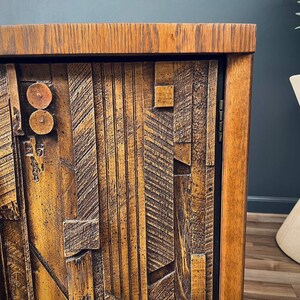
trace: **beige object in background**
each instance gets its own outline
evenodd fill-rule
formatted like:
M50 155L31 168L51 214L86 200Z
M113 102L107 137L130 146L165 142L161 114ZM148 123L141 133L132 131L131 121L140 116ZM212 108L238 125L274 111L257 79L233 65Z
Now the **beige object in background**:
M298 75L294 75L290 77L290 81L294 91L299 104L300 106L300 74Z
M297 262L300 263L300 198L295 206L286 219L278 231L276 236L276 240L280 248L284 252L290 257Z

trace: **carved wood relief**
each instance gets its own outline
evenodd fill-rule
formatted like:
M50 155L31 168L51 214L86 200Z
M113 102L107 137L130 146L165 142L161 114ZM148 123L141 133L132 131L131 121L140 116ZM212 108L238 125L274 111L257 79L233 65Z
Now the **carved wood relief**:
M0 180L1 254L6 293L12 299L142 299L212 299L213 279L214 188L217 67L217 61L204 60L173 62L137 62L46 64L19 64L0 67L0 162Z

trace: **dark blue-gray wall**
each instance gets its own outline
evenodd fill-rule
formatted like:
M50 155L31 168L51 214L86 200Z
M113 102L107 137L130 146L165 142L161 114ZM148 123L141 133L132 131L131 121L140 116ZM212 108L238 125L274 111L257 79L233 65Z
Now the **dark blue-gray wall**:
M0 0L0 24L53 23L80 22L221 22L256 23L258 27L257 38L257 51L255 56L253 90L249 175L249 194L256 197L250 197L251 210L273 210L274 203L282 203L277 207L280 212L292 205L294 199L300 196L300 110L288 80L289 76L300 73L300 31L293 30L300 22L300 17L294 16L298 8L300 12L300 7L295 0L166 0L108 0L104 1L88 0L83 1L67 0L18 0Z

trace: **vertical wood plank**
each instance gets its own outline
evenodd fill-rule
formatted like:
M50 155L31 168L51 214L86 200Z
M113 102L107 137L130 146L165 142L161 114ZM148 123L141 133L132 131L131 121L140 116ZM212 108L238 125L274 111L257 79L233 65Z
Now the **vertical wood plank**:
M173 194L173 159L174 155L173 138L173 113L157 109L150 109L145 112L145 190L147 218L147 243L148 265L148 271L151 272L163 267L174 260L174 239Z
M18 219L20 214L18 205L17 200L16 181L15 174L14 157L13 148L12 125L10 111L9 96L9 92L5 65L0 65L0 117L1 121L0 132L0 146L1 150L0 155L0 219Z
M154 63L152 62L143 62L142 69L143 67L142 73L143 71L143 98L144 108L152 108L154 105L154 87L153 83L154 71Z
M93 90L92 71L90 64L68 64L68 75L71 113L72 119L73 142L74 152L75 174L77 194L77 214L79 219L98 219L99 215L98 194L97 160L95 127L94 104Z
M19 138L15 136L14 138L15 152L16 180L17 178L17 193L20 205L20 225L22 232L22 240L23 244L24 260L26 272L27 290L28 300L32 300L35 298L34 294L34 290L32 274L31 255L30 251L29 236L28 224L27 209L27 205L25 197L24 179L23 174L23 169L21 157L21 144Z
M70 107L69 91L67 69L67 64L51 64L51 68L52 80L55 97L56 126L59 148L60 170L61 186L60 184L61 192L61 196L63 203L64 213L66 219L75 219L77 215L76 190L75 177L74 164L73 141L72 125Z
M128 208L129 248L130 267L131 277L131 295L137 299L140 291L139 287L138 256L138 250L137 246L138 240L138 232L137 215L138 213L136 204L137 202L137 197L136 166L137 155L136 150L135 118L134 102L135 100L135 83L134 64L128 64L130 63L124 65L125 95L124 102L126 123L125 123L127 142L127 148L126 157L127 155L126 169L128 181L127 186Z
M72 236L79 235L79 240L74 244L72 249L65 248L65 254L71 255L84 249L100 249L99 210L98 176L95 119L94 104L94 90L91 64L68 64L67 67L69 88L72 131L74 155L74 162L77 202L77 219L84 221L77 224L82 224L77 228L77 233L73 232L74 226L68 227L73 221L65 221L65 229L68 228L71 230L65 230L65 246L67 246L66 242L73 240ZM81 299L83 298L94 299L93 275L97 275L96 280L102 280L102 254L99 250L94 254L90 250L79 258L75 256L67 260L68 267L74 271L68 283L71 288L68 293L75 299ZM103 289L101 284L96 284L97 292L96 299L103 299ZM81 276L80 272L86 272L85 278L77 279ZM93 268L93 261L100 264ZM83 224L86 229L81 229ZM88 239L83 237L84 233ZM80 269L78 261L80 258ZM79 244L82 244L79 248Z
M206 168L206 204L205 227L205 243L206 265L206 282L207 298L212 300L213 292L213 273L214 251L214 201L215 199L214 194L215 172L215 166L210 166Z
M119 246L120 248L120 278L122 295L122 299L130 299L130 279L128 261L129 260L128 251L128 238L127 217L128 213L127 208L127 196L126 173L124 161L125 159L125 149L124 114L123 87L124 82L122 65L115 63L112 70L114 79L113 83L114 87L114 100L115 126L116 138L115 136L116 152L117 187L117 193L119 221L118 227L120 242Z
M110 230L111 252L110 262L113 275L114 273L113 279L112 294L119 299L121 296L121 284L120 259L119 252L120 254L119 233L119 216L118 212L119 208L117 194L117 181L116 166L117 162L116 151L117 144L116 146L115 113L115 99L114 80L112 70L112 63L104 64L105 104L106 118L106 128L107 132L106 139L107 155L108 191L108 204L109 202L108 210L110 222Z
M175 299L190 299L191 291L191 284L190 280L191 276L190 256L191 248L190 215L191 201L191 175L174 175L174 198L175 220Z
M251 86L253 55L229 55L227 62L225 93L225 116L223 150L223 162L221 210L221 233L220 274L220 299L242 299L243 295L244 260L246 207L247 185L248 153Z
M24 252L23 243L22 232L21 227L18 221L3 220L2 237L3 248L3 252L5 259L5 266L8 282L8 289L9 299L28 299L27 286L26 272Z
M110 300L114 297L125 299L146 299L147 292L145 233L145 211L143 177L143 149L142 136L143 120L142 86L143 81L142 64L132 64L106 63L104 64L94 64L95 99L97 138L100 186L101 226L101 235L103 254L104 282L105 298Z
M174 120L174 143L191 143L192 139L192 111L193 105L192 101L193 93L193 63L187 62L176 62L175 65L175 76L174 80L175 90Z
M136 129L135 127L136 151L137 159L135 168L137 169L136 179L137 179L137 208L138 240L138 250L139 272L139 282L140 280L139 293L141 299L146 300L148 299L147 279L147 260L146 229L146 207L145 184L144 151L145 153L144 144L144 111L142 82L143 78L142 69L142 63L136 63L134 66L135 89L134 100L134 109Z
M215 146L216 138L215 140L216 132L216 113L217 109L216 105L217 91L218 61L209 61L208 80L207 106L206 145L206 170L205 183L206 203L205 226L205 243L206 265L206 295L207 299L212 299L213 295L213 272L214 250L214 204L215 196L214 198L215 184Z
M31 139L22 143L21 157L24 168L24 184L26 185L25 194L27 200L28 226L30 244L30 248L38 262L33 273L35 284L35 292L36 298L42 297L45 290L47 290L53 299L65 299L67 280L67 273L64 259L63 238L63 222L65 218L60 197L59 152L58 145L56 141L50 137L45 137L37 143L36 139L33 136ZM54 296L58 286L61 292L59 297ZM40 154L37 153L38 146L44 150Z
M93 66L94 92L95 103L96 131L98 166L100 206L100 229L102 254L103 276L104 285L103 288L103 292L111 293L112 289L113 274L110 262L111 249L110 238L110 225L108 197L108 174L107 143L106 138L107 132L106 119L106 115L105 92L106 94L105 83L104 68L103 64L95 63Z
M74 257L67 260L68 275L69 299L72 300L84 300L82 299L94 300L94 296L93 277L91 272L92 266L92 256L91 251L88 251L78 257Z
M14 299L33 299L33 288L28 243L27 223L25 213L25 206L23 194L21 189L23 188L20 170L14 166L19 165L18 156L18 140L13 137L12 118L10 114L10 102L8 97L12 95L12 91L16 86L17 82L8 81L7 72L4 65L0 65L0 115L1 119L0 140L0 146L1 150L0 159L0 218L8 220L2 222L1 239L1 252L5 277L7 276L6 287L7 297ZM19 199L19 205L17 201L17 196ZM20 190L17 190L17 185Z
M9 83L9 96L10 100L11 116L13 131L15 135L24 135L24 133L22 129L22 118L20 104L17 78L15 66L14 64L7 64L6 66L8 85Z
M191 299L194 300L205 300L206 298L206 260L205 255L201 254L195 254L191 255L191 288L192 286L191 295Z
M7 277L5 267L5 261L2 236L3 235L2 230L2 226L0 226L0 299L4 299L8 300L8 288Z
M192 158L191 174L192 174L192 193L191 216L192 247L192 254L205 253L205 216L206 204L205 181L206 145L206 119L207 97L208 61L196 61L194 67L193 101L193 123L192 127L193 133Z
M215 158L215 148L216 122L216 101L217 87L218 65L218 61L209 61L208 81L207 104L207 126L206 149L206 166L214 166Z

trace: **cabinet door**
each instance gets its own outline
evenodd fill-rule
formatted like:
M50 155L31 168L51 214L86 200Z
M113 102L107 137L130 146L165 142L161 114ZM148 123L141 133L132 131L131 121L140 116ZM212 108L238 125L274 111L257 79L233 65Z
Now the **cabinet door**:
M2 277L3 287L8 297L15 299L212 299L213 288L215 160L217 61L202 60L174 62L134 62L2 65L0 71L0 133L0 196Z

